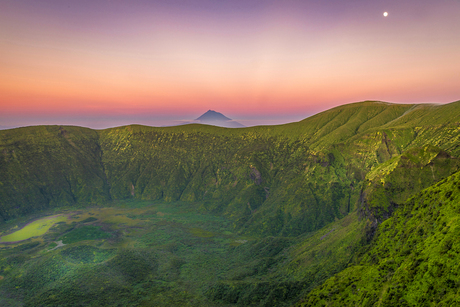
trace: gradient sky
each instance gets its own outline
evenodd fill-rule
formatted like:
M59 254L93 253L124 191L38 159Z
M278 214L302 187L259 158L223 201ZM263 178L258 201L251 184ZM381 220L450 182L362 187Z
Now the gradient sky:
M320 111L342 104L365 100L377 100L401 103L445 103L460 100L460 0L351 0L347 1L193 0L154 1L140 0L82 0L76 1L54 0L0 0L0 126L17 126L43 124L70 124L100 128L135 123L160 126L175 121L194 119L211 108L246 125L266 123L270 124L302 119Z

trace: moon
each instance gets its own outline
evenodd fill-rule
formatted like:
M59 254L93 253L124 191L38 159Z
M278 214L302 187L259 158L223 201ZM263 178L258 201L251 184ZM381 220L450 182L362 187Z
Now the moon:
M385 17L387 17L388 16L388 12L384 12L383 15Z

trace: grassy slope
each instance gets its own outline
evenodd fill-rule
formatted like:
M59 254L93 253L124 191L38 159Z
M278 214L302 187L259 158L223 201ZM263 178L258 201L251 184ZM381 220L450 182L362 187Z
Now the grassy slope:
M331 278L309 294L301 306L342 306L346 305L375 306L452 306L460 303L458 290L460 245L457 239L459 234L460 174L459 172L424 190L408 200L394 212L393 216L381 224L369 250L360 257L356 264Z

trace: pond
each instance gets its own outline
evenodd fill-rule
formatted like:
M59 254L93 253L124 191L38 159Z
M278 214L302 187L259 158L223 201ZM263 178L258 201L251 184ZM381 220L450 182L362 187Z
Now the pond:
M63 215L56 215L47 217L31 222L21 229L17 231L7 235L0 237L0 243L7 243L21 241L34 237L40 236L44 234L55 224L59 222L67 221L67 216Z

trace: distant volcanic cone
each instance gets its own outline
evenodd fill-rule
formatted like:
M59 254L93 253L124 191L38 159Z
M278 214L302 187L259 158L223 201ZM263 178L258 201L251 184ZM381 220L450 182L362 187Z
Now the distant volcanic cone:
M199 123L223 127L232 128L240 128L245 127L245 126L237 122L232 120L221 113L212 110L208 110L208 111L196 119Z
M230 121L231 119L225 116L221 113L212 110L208 110L207 112L203 114L195 120L202 121Z

